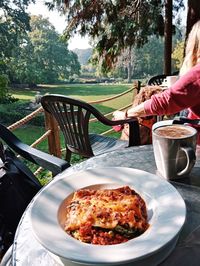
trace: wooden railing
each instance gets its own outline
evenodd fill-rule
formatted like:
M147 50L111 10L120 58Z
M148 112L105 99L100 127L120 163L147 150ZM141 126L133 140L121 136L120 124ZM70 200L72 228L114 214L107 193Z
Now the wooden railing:
M9 130L13 131L23 125L24 125L30 121L41 113L44 112L46 132L39 138L33 142L30 146L35 147L42 142L47 139L48 139L48 145L49 153L55 156L60 157L61 157L62 151L63 151L61 148L59 132L60 132L58 125L56 121L51 115L44 111L42 107L39 107L38 109L33 112L22 119L13 124L9 126L8 127ZM120 108L119 110L124 110L131 106L132 105L132 101L136 93L139 91L140 87L140 82L135 82L137 83L134 83L132 88L129 89L122 93L116 95L112 97L107 98L95 101L91 101L88 103L93 104L98 104L116 99L121 97L133 91L131 103L127 105ZM100 134L104 135L108 134L114 130L110 129ZM98 120L95 118L91 118L89 122L94 122ZM110 116L114 112L110 112L110 113L105 114L106 117Z

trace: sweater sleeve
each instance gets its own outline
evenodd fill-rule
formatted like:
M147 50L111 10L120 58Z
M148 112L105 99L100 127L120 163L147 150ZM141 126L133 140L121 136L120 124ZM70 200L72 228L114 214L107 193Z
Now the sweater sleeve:
M147 100L144 104L145 113L148 115L167 115L174 114L186 108L192 107L200 104L200 66L197 67L199 68L195 67L185 75L178 80L172 87L166 90L159 94L153 95L150 100Z

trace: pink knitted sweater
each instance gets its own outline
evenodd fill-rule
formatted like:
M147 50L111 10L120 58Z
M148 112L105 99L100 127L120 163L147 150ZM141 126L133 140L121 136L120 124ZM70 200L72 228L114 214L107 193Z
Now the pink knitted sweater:
M150 100L147 100L144 105L145 111L148 115L164 115L164 114L168 115L177 113L184 109L188 109L189 111L188 118L196 119L200 117L200 64L198 64L191 69L191 70L181 77L179 79L172 87L166 90L159 94L153 95ZM200 127L195 126L198 131L198 144L200 144Z

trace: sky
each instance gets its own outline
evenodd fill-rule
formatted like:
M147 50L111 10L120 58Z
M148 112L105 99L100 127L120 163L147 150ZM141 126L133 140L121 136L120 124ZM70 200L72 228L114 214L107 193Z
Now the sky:
M27 11L31 14L34 15L41 15L45 18L48 18L51 23L53 24L56 29L56 31L60 33L60 34L64 31L66 24L64 16L62 16L56 11L49 11L47 7L44 4L45 1L41 0L36 0L36 4L30 4ZM69 43L68 48L71 50L76 49L74 48L85 49L91 47L88 42L88 39L86 38L81 38L80 36L76 35L75 37L69 40Z

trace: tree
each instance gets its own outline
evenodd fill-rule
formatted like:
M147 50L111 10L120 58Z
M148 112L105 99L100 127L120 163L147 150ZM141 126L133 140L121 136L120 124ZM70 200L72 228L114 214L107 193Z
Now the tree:
M123 50L135 46L140 47L148 41L148 37L153 34L163 34L163 22L161 0L115 0L98 0L92 1L85 0L81 1L77 0L70 1L66 0L64 1L54 0L47 3L50 9L57 7L66 14L68 25L66 31L67 38L77 32L78 32L82 35L88 34L94 40L95 48L95 55L93 58L93 62L101 62L103 71L109 70L117 60L117 57L121 54Z
M171 73L171 62L172 44L172 11L173 7L172 0L166 0L165 3L165 20L164 35L165 39L164 46L164 72L166 75L170 75Z
M2 73L6 73L7 71L7 63L12 55L14 49L19 46L19 44L21 37L24 33L30 29L29 24L29 16L26 12L26 7L27 7L29 3L34 2L34 0L1 0L0 3L0 11L1 9L0 18L0 72Z
M184 6L183 0L154 0L102 0L89 1L87 0L80 1L76 0L69 0L61 1L57 0L47 1L49 8L58 8L65 13L68 23L66 30L66 36L68 37L77 32L83 35L88 34L94 41L95 50L93 57L93 62L97 64L101 63L103 72L105 72L109 70L117 60L118 56L126 49L131 49L131 47L141 47L148 42L148 38L153 34L163 36L165 32L165 47L164 51L165 63L164 68L166 73L171 71L172 32L174 33L175 28L172 24L172 20L175 16L177 11ZM179 18L176 23L180 21Z
M19 82L23 82L31 84L42 83L54 83L60 80L66 79L70 76L74 74L79 74L80 69L80 65L78 61L77 55L72 52L68 50L67 44L63 42L62 38L60 36L55 30L54 26L46 19L41 16L32 16L30 22L31 31L24 38L24 44L16 52L12 59L10 63L10 69L12 70L13 74Z
M163 55L164 51L164 41L162 37L158 38L157 39L155 36L151 36L149 42L144 45L144 46L138 49L136 49L135 54L135 61L134 65L133 78L134 78L138 77L143 78L149 75L149 76L153 76L159 74L157 73L162 73L164 61Z
M5 75L0 75L0 103L4 102L7 97L8 93L8 77Z
M163 1L165 15L164 30L164 35L165 39L164 46L164 69L163 73L167 74L165 75L170 75L172 71L171 72L172 64L171 56L172 52L172 36L175 32L175 27L173 24L173 19L175 19L176 12L183 8L184 8L184 1L182 0L167 0ZM175 24L179 25L180 21L180 18L179 18L175 21Z
M137 58L135 54L136 49L129 47L118 57L118 60L116 64L115 63L115 67L117 71L112 71L115 76L118 75L118 77L123 77L124 79L127 78L127 82L130 83L131 83L132 76L136 60L138 60L135 58Z
M172 54L172 59L174 59L174 63L176 68L179 69L180 69L181 66L183 61L184 47L184 41L181 41L177 42L177 43Z
M115 77L119 77L126 78L127 76L127 72L129 60L131 57L132 74L131 79L147 79L148 76L153 76L159 74L157 73L162 73L163 70L164 60L163 56L164 52L164 38L162 37L157 38L156 36L151 36L148 43L144 44L144 46L140 48L133 48L131 52L131 56L127 53L123 53L120 57L118 61L116 70L113 71ZM179 30L181 33L184 29L178 27L177 32L173 37L172 40L173 47L175 47L174 51L172 55L173 58L172 63L172 71L177 71L181 62L182 54L183 50L179 49L179 53L177 53L178 48L178 44L183 41L183 36L179 34Z

